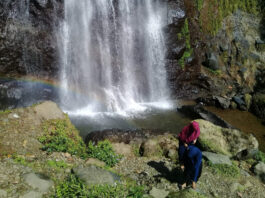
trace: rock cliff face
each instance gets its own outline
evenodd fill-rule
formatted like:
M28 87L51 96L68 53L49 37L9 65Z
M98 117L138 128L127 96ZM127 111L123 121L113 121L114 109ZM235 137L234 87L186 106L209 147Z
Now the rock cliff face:
M255 0L251 1L251 4L234 0L228 3L222 0L213 2L208 0L185 0L181 1L169 1L169 24L166 30L168 49L168 62L167 66L170 85L176 98L196 99L201 102L226 108L238 108L242 110L247 110L251 109L255 114L265 119L263 113L264 99L265 49L265 44L264 35L265 30L264 15L261 10L265 7L261 1ZM182 11L175 15L171 14L178 9Z
M57 49L56 38L54 32L54 27L59 24L57 20L62 14L62 0L25 0L21 1L0 1L0 74L17 75L30 75L46 77L51 76L56 76L58 69Z
M164 27L167 50L167 61L166 65L169 83L173 96L177 98L196 99L203 102L218 105L224 108L235 107L245 110L251 108L251 102L253 102L252 108L256 114L262 116L255 104L260 103L260 99L252 100L264 93L265 55L265 18L254 7L264 6L257 0L252 1L252 7L248 7L240 1L233 0L227 5L225 0L214 1L214 7L210 0L160 0L168 3L168 25ZM63 17L64 0L26 0L22 1L0 1L0 75L33 75L39 77L54 78L58 77L59 64L57 39L55 33L59 24L59 20ZM255 98L255 93L260 93Z

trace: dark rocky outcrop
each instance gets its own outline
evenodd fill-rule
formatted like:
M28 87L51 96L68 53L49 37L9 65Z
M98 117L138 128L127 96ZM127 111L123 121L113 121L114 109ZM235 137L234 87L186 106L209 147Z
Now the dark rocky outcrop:
M161 135L166 133L165 131L157 130L140 129L136 130L130 130L112 129L106 129L108 130L98 131L94 131L90 133L86 136L85 141L86 144L90 141L97 143L98 141L102 141L106 139L110 140L112 142L118 142L118 143L122 142L128 144L132 141L135 142L142 142L153 136Z
M37 0L19 1L15 1L1 1L0 4L0 60L0 74L9 75L31 75L45 77L57 76L58 67L58 54L55 29L58 25L58 20L62 14L62 0L49 0L43 1Z
M208 121L216 125L226 128L235 128L221 118L213 113L203 108L203 106L199 104L200 105L191 105L183 106L179 108L178 107L178 112L179 111L184 114L192 118L193 119L203 119Z
M0 109L8 109L29 106L43 101L48 100L58 101L58 90L48 84L40 83L33 83L29 81L28 82L21 80L4 79L0 79Z

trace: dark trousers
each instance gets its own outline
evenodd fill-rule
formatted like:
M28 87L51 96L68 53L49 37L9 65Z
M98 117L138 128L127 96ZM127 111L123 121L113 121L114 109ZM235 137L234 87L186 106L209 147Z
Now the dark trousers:
M184 183L191 183L193 178L194 178L195 171L194 173L193 167L188 167L190 166L186 167L185 165L184 174L184 178L185 176ZM199 172L197 180L198 181L201 175L202 171L202 162L199 168Z

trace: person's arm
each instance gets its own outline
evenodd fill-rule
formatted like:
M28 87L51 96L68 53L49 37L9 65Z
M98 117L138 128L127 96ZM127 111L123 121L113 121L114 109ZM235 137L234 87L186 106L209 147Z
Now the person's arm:
M179 144L178 155L179 153L179 160L181 164L183 164L183 160L185 151L186 148L185 148L184 144Z

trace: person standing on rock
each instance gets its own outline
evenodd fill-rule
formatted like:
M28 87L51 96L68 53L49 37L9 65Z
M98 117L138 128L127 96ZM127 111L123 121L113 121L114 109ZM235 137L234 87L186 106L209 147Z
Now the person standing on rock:
M181 168L184 172L185 177L185 181L182 185L181 187L182 189L186 187L188 182L191 182L194 189L196 189L196 184L201 174L202 168L202 154L201 150L197 147L195 145L196 141L200 134L200 130L199 125L195 120L188 125L183 128L181 132L178 136L179 142L179 147L178 151L179 155L179 159L181 166Z

